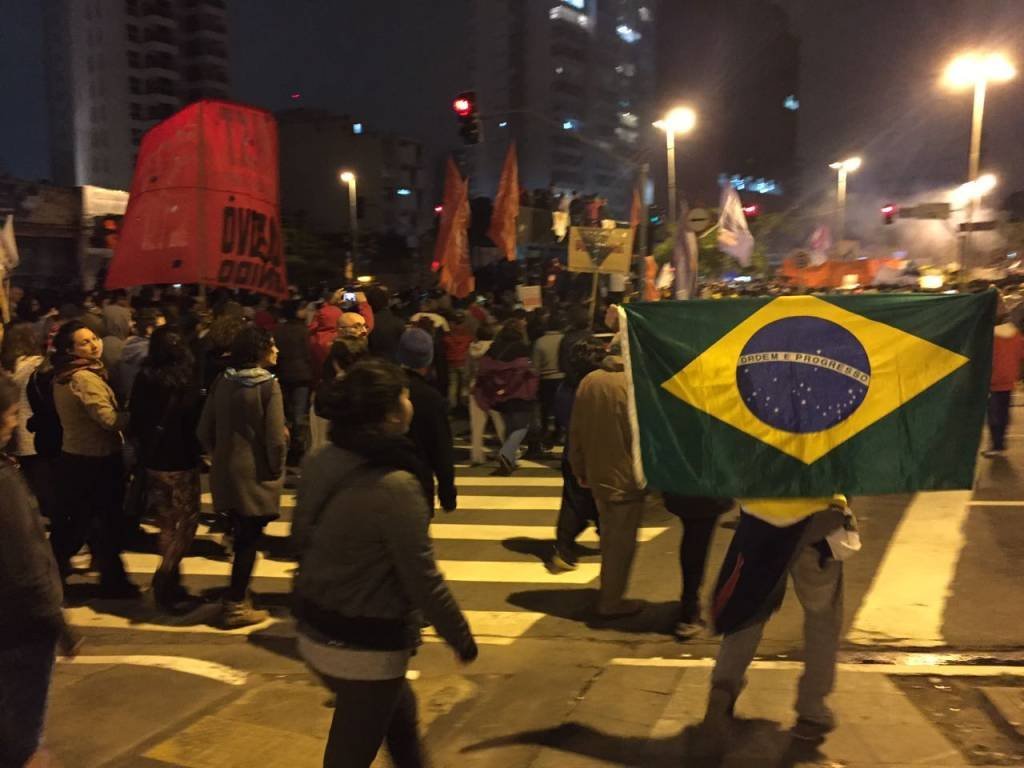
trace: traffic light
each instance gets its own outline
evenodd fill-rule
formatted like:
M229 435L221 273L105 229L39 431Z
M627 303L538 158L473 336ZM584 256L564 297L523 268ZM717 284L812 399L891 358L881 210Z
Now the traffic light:
M898 211L898 207L892 204L887 204L880 209L883 216L884 225L891 225Z
M475 91L465 91L456 96L452 103L452 107L458 117L459 125L459 134L465 144L470 145L481 143L482 135L481 126L479 117Z
M117 246L122 217L121 215L108 214L94 217L93 228L89 242L89 247L95 249L112 250Z
M745 216L748 221L755 219L759 216L760 210L758 204L752 204L743 207L743 211Z

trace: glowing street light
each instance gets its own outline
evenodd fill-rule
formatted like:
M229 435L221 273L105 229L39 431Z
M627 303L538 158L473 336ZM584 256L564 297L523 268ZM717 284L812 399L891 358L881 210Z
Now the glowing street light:
M955 90L973 87L974 92L971 136L969 154L968 183L978 181L984 110L988 84L1007 82L1016 76L1016 67L1004 54L969 52L956 57L946 68L944 79L947 85ZM962 280L966 278L966 262L970 247L970 225L963 237L960 274ZM981 196L969 195L967 221L969 225L973 222L975 203Z
M689 107L679 106L669 111L664 118L653 123L654 127L664 130L666 134L667 166L668 170L668 202L670 222L675 222L678 215L676 199L676 181L675 140L676 136L688 134L695 128L697 120L696 111Z
M862 165L862 157L854 156L843 160L830 163L829 167L837 172L837 214L838 218L837 235L839 241L844 240L846 199L847 195L847 174L857 171Z
M345 279L351 279L356 259L356 248L358 240L357 201L356 176L354 172L346 170L339 173L339 180L347 185L348 191L351 243L349 258L345 266Z

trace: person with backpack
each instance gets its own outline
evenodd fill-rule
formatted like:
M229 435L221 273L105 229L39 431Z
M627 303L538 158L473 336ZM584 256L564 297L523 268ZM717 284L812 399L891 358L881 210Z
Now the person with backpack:
M212 457L210 484L215 509L226 511L232 519L234 558L229 586L223 598L221 625L228 629L263 623L270 615L253 607L248 591L264 526L278 517L289 437L285 426L282 391L269 369L277 363L277 348L269 332L251 325L236 336L231 349L231 364L213 384L203 408L198 427L199 440Z
M539 378L533 366L530 347L523 335L520 324L515 320L511 320L501 329L489 350L480 361L473 396L482 411L498 410L503 416L507 435L498 455L498 467L492 474L500 476L510 476L516 468L518 461L518 450L528 432L538 391Z

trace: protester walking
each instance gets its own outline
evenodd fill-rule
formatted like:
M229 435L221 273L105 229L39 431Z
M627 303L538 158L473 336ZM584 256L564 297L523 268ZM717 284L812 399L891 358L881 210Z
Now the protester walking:
M504 443L506 435L504 420L501 414L495 410L483 410L474 394L481 360L493 344L495 333L492 325L483 324L478 327L475 340L469 347L467 359L467 372L469 393L469 407L471 442L470 462L474 465L484 464L487 459L484 449L484 434L489 421L493 423L499 442Z
M683 528L679 549L679 557L682 585L679 611L673 633L678 640L692 639L705 630L706 623L702 616L700 600L700 591L703 584L707 560L715 527L720 516L732 508L733 500L729 498L686 496L664 493L663 500L667 511L679 518Z
M40 750L47 700L55 653L68 657L76 656L81 642L65 621L62 609L61 579L34 499L20 472L16 457L0 451L0 531L0 616L4 617L0 636L0 766L19 768L27 765ZM8 444L17 425L20 394L17 386L7 377L0 375L0 446Z
M596 612L600 617L611 618L635 614L644 608L642 601L624 599L636 548L636 537L643 511L646 493L637 481L633 468L633 435L628 413L629 401L625 372L619 348L613 346L599 369L589 374L580 384L573 407L569 440L570 464L580 485L591 490L595 500L601 527L601 580Z
M373 356L393 362L397 351L400 338L406 327L406 323L391 310L387 291L383 288L375 286L366 289L366 299L373 312L374 322L374 327L368 338L369 353Z
M540 439L549 445L554 445L561 442L561 434L555 414L555 403L557 391L566 374L559 369L559 349L565 333L565 322L561 314L556 312L547 316L543 334L534 344L533 353L533 364L539 376L540 425Z
M419 453L426 470L422 478L425 492L430 502L431 517L434 509L435 479L438 500L444 512L454 512L457 496L455 481L453 440L446 401L426 379L434 356L434 342L426 331L412 327L403 333L397 352L397 361L406 370L410 398L414 411L408 434Z
M804 671L799 682L796 703L797 720L791 734L800 740L818 741L836 727L836 717L825 701L833 688L843 617L843 558L859 549L856 522L842 495L830 498L755 499L741 501L740 520L718 578L713 619L716 632L724 634L711 676L711 689L704 721L708 733L717 741L726 738L736 701L745 683L745 674L755 654L768 618L781 606L789 575L804 613Z
M270 615L253 607L248 591L264 526L278 517L288 441L280 386L269 369L277 363L277 349L270 333L256 327L248 327L239 333L232 346L231 366L214 382L203 409L198 428L199 440L212 457L210 484L215 509L227 512L232 521L234 558L229 586L223 598L221 623L226 629L261 623Z
M1006 434L1010 420L1010 406L1013 389L1021 377L1024 360L1024 336L1010 320L1001 297L997 309L997 324L994 329L992 370L988 408L988 422L990 437L990 447L982 453L987 458L1002 456L1006 454Z
M301 316L301 303L292 299L283 305L282 311L284 322L277 324L272 332L278 351L277 375L282 389L285 418L291 437L290 454L298 459L305 453L309 439L309 410L311 390L313 379L313 364L308 339L308 333L304 320Z
M298 648L303 658L337 696L323 763L326 768L369 768L383 742L396 768L420 768L428 763L418 736L416 699L405 675L418 642L423 616L466 664L477 657L477 648L468 625L436 565L428 530L430 508L417 477L422 471L417 452L405 435L413 416L406 376L396 366L374 359L357 364L329 388L320 406L331 420L331 444L305 461L290 541L300 563L294 585L293 609L298 622Z
M122 451L122 431L127 426L128 414L120 410L101 361L102 343L82 322L70 321L60 328L55 338L53 398L62 428L62 451L58 466L60 503L52 522L51 542L62 577L66 578L71 572L71 558L87 542L100 575L102 595L114 598L136 597L139 591L128 579L121 559L124 477Z
M528 432L538 389L538 377L532 366L530 350L517 321L511 321L501 329L490 348L480 361L473 395L480 409L486 412L497 409L504 418L507 436L498 454L498 467L493 474L508 476L516 469L518 462L518 450Z
M194 361L184 337L175 329L164 325L154 331L150 342L149 353L135 382L129 407L130 417L129 432L137 446L137 472L143 473L146 509L159 526L158 551L162 560L152 580L153 597L157 606L171 614L193 607L190 597L181 583L180 564L193 541L200 514L200 475L201 449L196 434L201 406L199 386L194 374Z
M570 352L569 370L560 383L555 400L555 418L559 428L566 436L566 443L560 463L563 483L561 500L556 526L556 537L555 546L547 565L548 569L555 573L575 570L578 566L576 539L590 524L599 525L597 507L590 489L582 487L576 478L571 466L569 429L578 386L585 377L599 368L606 354L604 344L594 340L583 340L576 344Z

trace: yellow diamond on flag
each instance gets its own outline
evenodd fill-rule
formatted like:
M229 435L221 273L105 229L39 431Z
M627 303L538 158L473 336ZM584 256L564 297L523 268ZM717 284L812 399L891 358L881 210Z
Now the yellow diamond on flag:
M807 464L811 464L966 364L968 358L908 333L810 296L778 297L739 324L661 386L686 403Z

